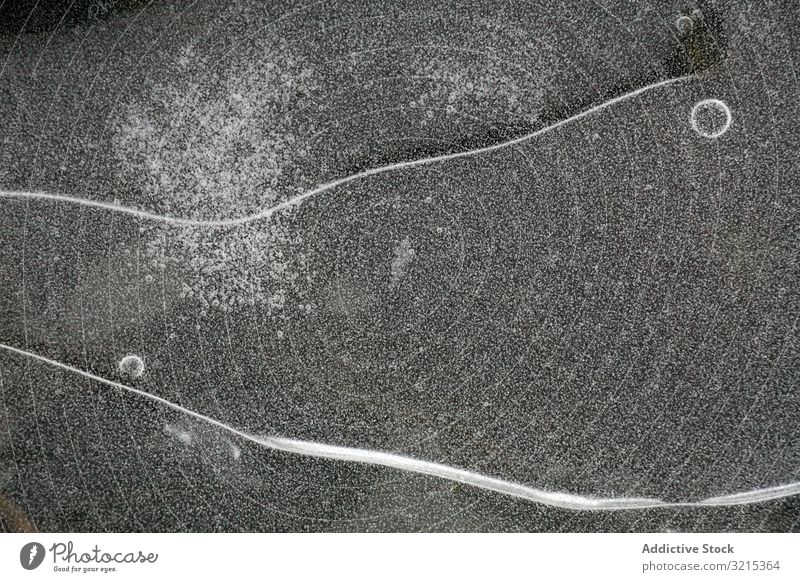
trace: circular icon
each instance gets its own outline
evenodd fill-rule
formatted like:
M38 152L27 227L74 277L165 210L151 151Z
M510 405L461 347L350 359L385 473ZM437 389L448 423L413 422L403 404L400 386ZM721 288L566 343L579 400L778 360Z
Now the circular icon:
M30 570L36 569L43 562L45 555L45 549L43 545L37 542L30 542L23 546L20 553L20 562L23 568Z

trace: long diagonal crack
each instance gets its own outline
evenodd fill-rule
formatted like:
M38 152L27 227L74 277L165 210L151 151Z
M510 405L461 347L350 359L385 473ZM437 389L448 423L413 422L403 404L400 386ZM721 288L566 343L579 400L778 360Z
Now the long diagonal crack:
M551 506L574 510L623 510L663 508L731 506L763 502L800 494L800 481L767 488L758 489L687 502L668 502L656 498L638 497L617 497L611 498L591 497L545 490L438 463L430 462L392 453L359 448L354 448L274 436L251 434L203 414L196 412L163 398L28 351L0 343L0 349L24 357L30 358L116 389L124 391L149 399L193 418L263 447L277 451L312 457L382 466L440 478Z
M219 227L236 226L271 217L275 213L301 204L305 201L335 188L367 177L395 171L444 162L455 159L471 157L512 147L528 141L566 125L601 111L611 106L655 89L693 78L693 74L661 81L640 88L609 100L569 117L519 137L485 147L464 151L391 164L374 168L323 184L278 204L250 215L236 218L212 220L190 219L157 214L117 204L51 193L31 191L0 191L0 197L9 198L36 199L70 203L128 214L139 218L185 226Z

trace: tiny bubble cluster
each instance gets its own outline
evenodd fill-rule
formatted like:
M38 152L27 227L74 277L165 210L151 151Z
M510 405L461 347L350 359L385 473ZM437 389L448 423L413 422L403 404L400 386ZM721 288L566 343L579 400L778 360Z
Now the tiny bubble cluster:
M124 375L130 378L138 378L142 376L145 367L143 359L137 355L125 355L120 361L118 365L119 371Z

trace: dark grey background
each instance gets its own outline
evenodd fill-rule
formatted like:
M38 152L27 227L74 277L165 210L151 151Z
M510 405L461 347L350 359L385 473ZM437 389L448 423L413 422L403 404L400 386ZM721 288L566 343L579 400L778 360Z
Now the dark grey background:
M178 227L71 204L0 198L0 341L150 392L249 432L397 452L551 490L598 496L647 496L686 502L798 480L798 170L797 4L790 2L326 2L315 3L199 2L5 3L0 6L0 189L50 192L129 206L171 216L205 219L246 216L326 182L380 165L501 143L657 81L688 75L692 78L645 93L512 148L358 180L309 200L297 209L235 228ZM800 527L797 497L741 507L604 513L563 511L448 482L387 469L265 451L143 399L0 350L0 487L5 529L77 530L436 531L797 531ZM727 102L734 124L718 141L700 138L689 126L689 111L704 97ZM147 372L135 381L120 375L116 363L129 352L144 358ZM696 19L690 33L675 26L682 13Z

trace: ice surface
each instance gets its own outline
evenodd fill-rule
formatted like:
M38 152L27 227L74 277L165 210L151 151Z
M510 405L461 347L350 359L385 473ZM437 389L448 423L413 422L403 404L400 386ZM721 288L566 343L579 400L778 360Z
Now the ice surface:
M158 5L122 3L106 14L31 19L38 32L3 35L0 167L0 344L0 391L0 511L5 528L144 530L798 530L798 419L797 86L794 69L797 7L743 3L580 3L566 13L559 2L499 8L492 2L442 5L338 2L286 7L255 2ZM574 501L602 497L640 508L607 513ZM643 498L668 503L717 502L721 507L644 507ZM517 486L554 495L539 500L514 496Z

